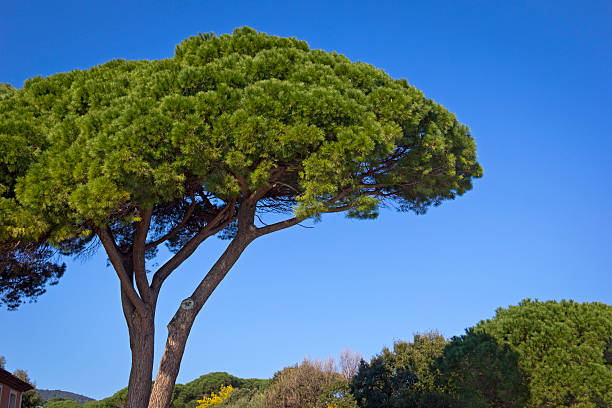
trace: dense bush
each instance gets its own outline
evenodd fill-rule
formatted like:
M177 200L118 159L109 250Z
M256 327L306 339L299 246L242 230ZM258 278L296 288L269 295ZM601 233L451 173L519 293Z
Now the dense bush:
M318 400L332 384L343 380L342 375L337 372L332 360L325 362L304 360L301 364L285 368L274 375L272 382L265 394L264 405L267 408L296 408L313 407L317 405Z
M232 392L228 399L215 407L216 408L266 408L264 404L264 394L257 389L241 388Z

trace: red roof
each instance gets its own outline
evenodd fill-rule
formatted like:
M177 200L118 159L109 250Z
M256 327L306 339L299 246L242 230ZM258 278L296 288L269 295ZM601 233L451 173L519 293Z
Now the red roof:
M18 391L23 392L33 389L34 387L30 384L20 379L4 369L0 368L0 383L9 386L9 387Z

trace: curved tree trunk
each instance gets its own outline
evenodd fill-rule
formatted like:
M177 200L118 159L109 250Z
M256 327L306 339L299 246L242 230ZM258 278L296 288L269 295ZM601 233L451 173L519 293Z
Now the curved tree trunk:
M149 402L148 408L168 408L170 405L172 393L179 370L186 343L195 318L200 310L218 285L223 279L248 245L257 237L253 232L243 233L239 232L193 293L189 299L192 303L190 307L184 308L182 304L168 325L168 336L165 349L155 381Z
M168 326L168 336L165 349L150 397L148 408L166 408L170 406L172 393L178 374L185 347L195 316L192 318L179 310Z

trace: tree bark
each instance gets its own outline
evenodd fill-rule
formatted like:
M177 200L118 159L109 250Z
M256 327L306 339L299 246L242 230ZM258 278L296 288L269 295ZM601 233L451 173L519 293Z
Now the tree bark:
M135 315L130 325L130 330L131 366L126 403L126 408L142 408L146 407L151 393L153 362L154 356L154 320L152 312L150 315L143 317L139 315Z
M142 308L136 308L126 290L121 285L121 298L123 313L127 324L130 342L131 356L131 368L128 386L128 393L126 399L126 408L142 408L146 407L151 391L153 363L154 357L154 336L155 328L154 324L155 308L155 302L143 304ZM133 286L135 271L133 257L129 254L122 254L121 261L128 278L128 282Z
M187 309L181 305L168 325L168 336L165 349L155 381L149 402L148 408L168 408L170 405L172 393L179 370L188 337L194 321L198 313L217 286L223 279L248 245L256 237L254 228L248 229L249 225L245 231L240 231L190 297L193 302L193 308Z

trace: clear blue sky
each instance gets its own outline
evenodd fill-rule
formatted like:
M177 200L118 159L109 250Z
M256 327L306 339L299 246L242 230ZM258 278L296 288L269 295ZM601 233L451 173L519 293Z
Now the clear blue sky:
M481 319L491 317L497 307L515 304L524 298L612 302L611 246L612 216L612 126L612 2L514 1L407 1L207 2L201 1L83 2L3 0L0 10L0 80L20 88L26 78L93 66L114 58L151 59L171 57L176 44L189 35L211 31L220 34L244 25L275 35L297 37L318 48L372 64L396 78L404 78L453 112L473 131L484 173L471 192L422 216L384 211L377 221L356 221L329 215L313 229L294 228L265 237L251 246L220 286L197 319L189 341L178 380L183 383L209 371L226 371L242 377L270 377L275 371L307 357L323 358L349 346L369 357L396 339L411 339L413 333L437 329L447 336L458 335ZM118 282L101 253L87 261L71 260L65 277L36 303L25 305L15 312L0 311L0 355L6 355L8 369L25 368L40 388L59 388L102 399L126 385L129 371L128 335L120 308ZM170 280L161 295L157 318L156 370L163 348L167 324L180 299L187 297L226 242L209 241Z

